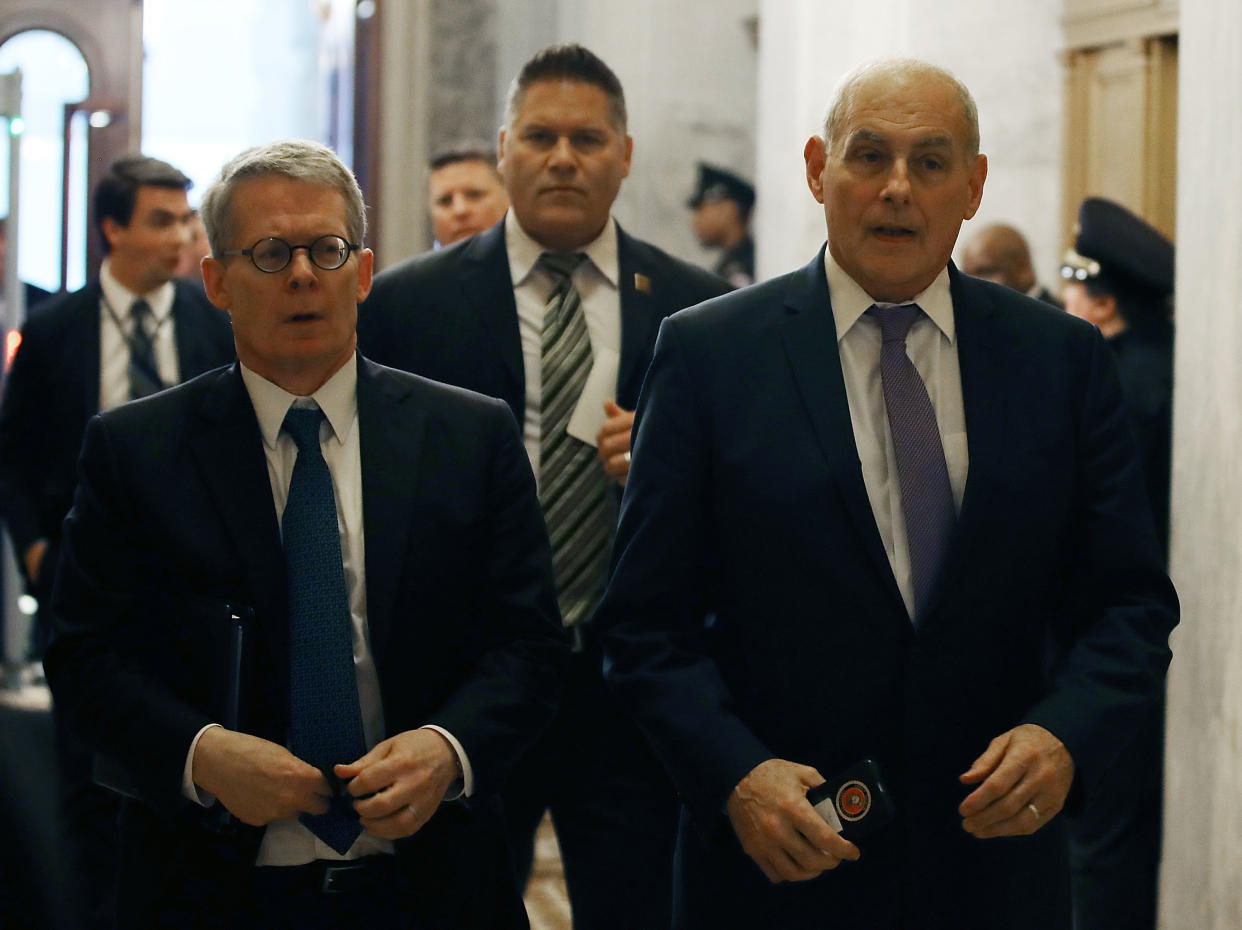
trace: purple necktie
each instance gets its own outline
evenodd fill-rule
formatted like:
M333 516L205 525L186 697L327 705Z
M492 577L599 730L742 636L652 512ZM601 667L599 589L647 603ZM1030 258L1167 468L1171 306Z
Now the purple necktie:
M867 311L880 323L882 336L881 373L884 397L893 441L907 537L915 607L915 624L921 621L955 525L955 506L940 434L926 385L906 352L906 334L923 312L916 303L897 306L875 305Z

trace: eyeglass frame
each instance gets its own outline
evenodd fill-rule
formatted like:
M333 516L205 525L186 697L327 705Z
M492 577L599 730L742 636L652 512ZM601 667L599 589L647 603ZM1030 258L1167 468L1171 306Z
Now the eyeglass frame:
M325 234L306 244L293 245L279 237L272 236L260 238L250 248L224 250L221 256L235 256L239 255L249 257L253 266L262 273L277 274L285 270L292 262L296 250L303 249L307 250L308 259L314 267L326 271L338 270L346 264L352 254L362 249L361 244L348 242L344 237L334 234ZM345 254L340 264L332 267L326 267L315 261L313 246L325 239L336 239L345 245ZM254 254L260 245L268 241L282 243L288 250L288 258L279 268L267 269L259 265Z

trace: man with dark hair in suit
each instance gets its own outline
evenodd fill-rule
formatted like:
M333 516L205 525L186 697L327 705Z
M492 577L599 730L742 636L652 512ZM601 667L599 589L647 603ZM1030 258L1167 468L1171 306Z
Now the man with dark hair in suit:
M437 247L447 246L483 231L501 220L509 207L509 200L497 171L495 153L477 146L461 145L438 154L430 160L428 181L430 212Z
M372 253L363 246L365 211L356 179L327 147L294 139L247 150L225 165L201 207L213 254L202 263L207 294L232 320L238 363L91 420L83 446L80 484L68 519L55 602L58 631L45 662L54 695L129 793L120 813L118 926L524 928L495 792L508 767L550 717L561 683L566 644L557 624L547 540L519 434L504 403L373 364L356 353L357 304L371 287Z
M0 506L28 584L39 604L30 651L41 660L52 628L51 601L64 517L70 508L76 480L76 464L87 421L94 414L157 391L227 362L234 355L227 317L207 301L201 289L174 278L193 214L186 199L191 180L165 161L139 155L117 160L93 193L94 218L106 255L98 277L79 290L47 301L25 323L0 406ZM89 756L56 710L62 805L60 832L73 900L87 926L107 926L108 884L113 863L115 801L90 783Z
M666 315L728 290L724 282L624 233L611 217L612 204L629 169L632 149L621 83L604 62L580 45L545 48L528 61L510 87L504 126L499 133L499 169L512 205L503 223L448 249L416 257L379 275L359 321L360 346L382 362L505 399L522 426L552 541L561 611L575 641L567 691L554 725L516 771L504 797L520 877L529 874L534 830L545 810L550 808L560 844L576 927L660 927L668 922L676 804L672 789L641 736L603 687L599 645L590 620L603 589L619 491L628 473L630 422L659 322Z
M1068 930L1070 913L1063 811L1091 803L1112 764L1159 700L1178 606L1157 546L1111 353L1095 329L1009 289L960 274L949 261L961 224L977 212L987 172L973 99L960 81L928 63L898 58L861 67L841 83L823 131L804 146L807 183L826 213L827 245L805 268L676 315L663 323L635 423L634 455L615 545L613 575L599 615L610 683L652 740L686 804L678 850L675 928L815 925L841 930ZM869 815L868 799L883 798L870 759L894 806L893 819L854 843L837 831ZM826 781L841 787L814 808L806 793Z
M0 412L0 502L23 569L43 609L49 603L62 521L70 506L75 482L75 465L86 422L93 414L195 376L232 358L232 341L226 316L208 302L201 291L174 279L194 215L185 196L191 180L167 162L144 156L128 156L117 161L99 183L93 195L94 218L106 256L98 277L80 290L51 301L23 328L21 345L13 361Z

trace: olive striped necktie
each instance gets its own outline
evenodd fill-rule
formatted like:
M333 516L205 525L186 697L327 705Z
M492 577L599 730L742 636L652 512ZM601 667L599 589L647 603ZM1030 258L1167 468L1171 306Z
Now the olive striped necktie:
M586 257L579 253L544 253L539 261L555 282L546 304L543 319L541 353L541 421L539 495L551 541L559 604L565 626L572 627L589 619L604 589L616 505L610 482L597 458L596 449L565 432L593 365L593 354L580 296L572 280L573 271Z

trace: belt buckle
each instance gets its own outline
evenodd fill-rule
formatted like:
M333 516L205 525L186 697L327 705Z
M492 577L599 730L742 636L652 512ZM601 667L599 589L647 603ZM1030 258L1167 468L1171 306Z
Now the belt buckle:
M324 867L323 875L320 892L324 894L338 894L348 892L349 888L337 886L339 881L346 875L360 871L366 867L364 862L357 860L328 865Z

